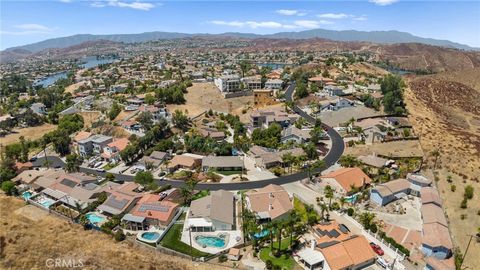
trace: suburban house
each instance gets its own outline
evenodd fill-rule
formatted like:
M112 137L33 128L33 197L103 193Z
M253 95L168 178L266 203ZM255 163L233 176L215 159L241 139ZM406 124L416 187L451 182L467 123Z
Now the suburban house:
M320 250L324 256L331 270L332 269L350 269L355 270L364 268L375 263L376 255L370 246L368 240L363 236L352 235L349 239L339 242L328 243L331 245L325 244Z
M228 75L218 78L214 78L214 83L218 88L221 92L225 93L234 92L240 91L240 77L237 75Z
M103 213L110 215L118 215L127 212L132 209L137 201L141 198L142 194L134 191L138 189L139 185L133 182L124 182L126 183L116 186L110 186L105 190L109 195L104 203L96 208Z
M160 119L165 118L168 116L168 113L166 108L162 106L148 105L143 104L138 108L139 112L147 112L151 114L152 115L152 119L154 123L157 123Z
M46 105L42 103L33 103L30 107L31 110L36 114L41 115L45 115L47 113L46 109Z
M93 154L101 154L106 146L113 141L112 137L99 134L97 134L89 137L85 139L78 141L78 151L81 156L86 157L84 156L89 156Z
M282 186L271 184L267 186L256 190L251 190L246 193L245 202L248 209L255 214L257 219L260 223L272 221L277 220L281 220L287 218L290 212L293 208L293 198L290 197L288 193Z
M171 201L163 200L161 196L156 194L146 194L139 200L131 211L122 217L122 226L130 230L148 230L149 226L165 227L169 224L178 211L179 205Z
M341 96L345 94L344 91L345 90L340 87L336 86L326 85L323 90L327 95L332 96Z
M242 159L238 156L207 156L202 159L202 171L209 171L210 169L220 171L242 171L244 166L244 163Z
M284 111L280 110L255 110L250 116L250 123L253 128L268 128L272 123L276 123L280 124L284 128L295 122L299 117L298 115L294 114L289 114Z
M274 91L271 89L261 89L257 90L254 90L254 103L255 107L259 108L276 104L277 103L274 95Z
M177 155L172 158L168 164L167 167L170 172L172 172L180 168L185 169L193 170L194 169L200 165L202 158L184 154L182 155Z
M364 188L369 185L372 181L370 177L363 172L360 168L354 167L356 168L342 168L335 171L329 173L320 177L322 181L329 185L333 187L336 192L342 195L347 195L359 189Z
M422 233L422 244L421 249L424 255L430 257L434 257L441 260L447 259L452 256L453 245L451 239L446 218L443 210L440 204L440 199L437 190L432 188L422 188L423 197L426 201L422 201L421 214L423 222Z
M322 87L327 83L333 83L334 81L334 80L329 78L318 76L310 78L307 80L311 83L313 83L320 87Z
M235 199L233 193L223 190L219 190L217 191L212 191L211 194L205 197L192 201L191 204L187 219L187 226L193 231L205 231L228 230L235 230Z
M301 156L306 154L303 149L298 147L296 148L288 149L279 151L255 145L250 148L248 155L254 159L257 167L268 169L277 166L283 165L283 161L282 156L289 153L295 156Z
M292 141L299 144L303 144L307 142L311 139L310 131L308 130L303 130L296 127L292 125L282 131L281 143L285 143L291 141Z
M73 137L72 142L73 148L76 153L80 155L79 148L79 142L84 140L92 136L92 133L84 131L80 131Z
M336 98L336 99L326 102L321 106L321 111L335 111L340 110L340 109L354 106L354 103L348 99L344 98Z
M262 87L261 78L259 77L247 77L242 79L242 82L245 88L249 90L254 90L261 89Z
M116 163L120 161L120 152L125 149L130 142L129 142L128 138L119 138L121 139L116 139L112 142L107 144L101 156L103 159L111 163Z
M154 151L148 156L144 156L140 161L145 167L150 166L157 168L168 158L168 153L159 151Z
M201 135L203 137L209 137L217 141L221 141L225 139L225 134L223 131L219 131L215 129L211 128L200 128L198 129L199 135Z
M265 87L263 88L269 89L273 89L278 90L283 88L283 80L279 79L268 79L265 84Z
M391 202L399 199L409 195L420 197L421 195L427 191L423 189L431 185L431 180L421 175L417 174L408 174L406 179L399 179L391 181L377 185L371 190L370 195L370 201L378 205L383 206Z

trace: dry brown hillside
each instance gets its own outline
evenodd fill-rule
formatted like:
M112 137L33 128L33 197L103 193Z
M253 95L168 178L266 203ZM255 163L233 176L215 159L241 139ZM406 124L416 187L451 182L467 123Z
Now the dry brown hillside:
M164 269L173 270L196 269L217 269L220 267L204 264L194 264L189 260L175 257L133 246L126 241L117 243L110 237L103 233L96 231L84 231L81 226L72 224L62 219L47 214L43 211L31 205L26 206L22 200L0 194L0 269L48 269L46 264L48 259L62 259L74 261L79 265L81 259L83 266L75 269L134 269L157 270ZM55 269L68 269L66 268L55 267Z
M432 177L435 161L434 151L438 150L440 154L438 158L435 173L436 184L440 191L446 213L447 214L454 243L463 253L467 245L470 235L475 234L480 226L480 68L457 72L443 73L435 75L418 77L409 79L409 87L406 92L406 101L411 120L417 132L420 136L420 143L426 155L426 172ZM480 257L474 254L480 254L480 243L473 241L469 251L464 265L472 269L480 264ZM468 185L474 186L474 199L468 201L468 207L464 209L460 207L463 196L464 188Z

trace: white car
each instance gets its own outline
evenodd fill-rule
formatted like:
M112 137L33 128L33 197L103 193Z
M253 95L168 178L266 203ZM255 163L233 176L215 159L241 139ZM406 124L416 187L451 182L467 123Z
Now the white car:
M388 269L390 265L388 261L382 257L377 257L376 263L382 267L382 268L387 269Z

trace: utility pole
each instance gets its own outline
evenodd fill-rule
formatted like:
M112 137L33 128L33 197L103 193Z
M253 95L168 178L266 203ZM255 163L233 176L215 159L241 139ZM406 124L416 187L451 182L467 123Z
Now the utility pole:
M476 237L480 237L480 236L477 236L472 234L473 235L470 235L469 241L467 245L466 249L463 255L459 268L461 269L462 266L464 261L469 249L472 239L474 236Z

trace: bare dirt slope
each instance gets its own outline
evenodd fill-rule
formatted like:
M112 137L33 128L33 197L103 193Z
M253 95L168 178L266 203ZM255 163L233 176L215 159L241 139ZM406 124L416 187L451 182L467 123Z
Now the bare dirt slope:
M470 235L475 234L480 226L480 86L480 68L451 73L446 73L410 79L406 95L407 108L411 115L410 119L416 131L420 136L421 146L426 154L426 172L433 177L432 171L435 161L433 151L437 149L441 153L438 158L435 178L443 200L446 213L450 224L450 228L455 245L464 253ZM480 254L480 244L474 240L466 257L465 266L475 269L480 263L480 257L473 254ZM464 190L466 185L472 185L475 190L473 199L468 201L468 209L460 208ZM447 181L448 177L452 177L452 184ZM456 186L456 191L452 191L452 185Z
M84 231L81 226L72 224L64 220L50 215L38 214L41 210L31 206L25 206L24 202L19 199L10 197L0 194L0 243L2 247L0 251L0 269L46 269L46 259L62 259L83 260L84 269L166 269L170 270L197 269L215 269L219 267L205 264L194 265L191 261L167 255L142 248L134 247L126 241L118 243L105 234L95 231ZM58 270L67 268L54 268Z

